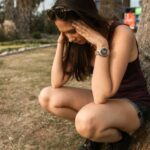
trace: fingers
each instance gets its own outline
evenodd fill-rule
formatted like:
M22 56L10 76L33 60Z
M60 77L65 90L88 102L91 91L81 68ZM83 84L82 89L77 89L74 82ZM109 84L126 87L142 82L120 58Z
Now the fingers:
M73 21L72 24L77 25L79 25L80 27L80 25L84 27L87 27L88 25L82 21L81 20L79 21Z
M65 39L65 37L64 33L61 32L58 38L57 43L64 43Z
M74 21L72 24L72 26L79 30L80 29L86 31L88 27L87 26L84 22L80 21Z
M78 33L85 37L87 34L89 30L88 26L83 22L81 21L74 21L72 24L72 25L76 30Z

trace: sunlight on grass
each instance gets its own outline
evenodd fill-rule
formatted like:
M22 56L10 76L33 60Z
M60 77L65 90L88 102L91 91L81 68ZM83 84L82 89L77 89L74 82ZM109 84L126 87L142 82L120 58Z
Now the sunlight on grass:
M0 46L0 51L6 49L17 49L21 48L30 47L39 46L41 44L19 44L15 45L6 45Z
M49 36L49 38L37 39L18 40L12 41L0 42L0 53L2 53L6 51L19 50L17 49L24 48L37 47L41 45L47 44L51 44L55 43L58 37L58 35L53 35Z

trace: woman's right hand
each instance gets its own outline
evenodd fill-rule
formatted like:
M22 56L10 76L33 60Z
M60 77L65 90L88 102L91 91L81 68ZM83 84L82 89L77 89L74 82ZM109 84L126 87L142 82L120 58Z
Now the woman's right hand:
M65 38L65 35L61 32L58 38L57 43L64 44L65 40L66 36Z

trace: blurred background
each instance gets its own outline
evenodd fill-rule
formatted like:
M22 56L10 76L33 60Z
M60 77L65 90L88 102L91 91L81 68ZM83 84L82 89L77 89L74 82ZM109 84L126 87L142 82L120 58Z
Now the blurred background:
M5 41L17 39L32 38L40 39L40 38L44 37L48 34L53 34L57 33L57 29L54 27L53 23L49 21L46 15L46 10L50 8L53 4L55 0L4 0L0 0L0 41ZM116 18L123 22L130 25L130 26L133 30L137 30L139 21L140 19L141 9L139 0L115 0L111 2L110 2L106 0L95 0L96 5L99 10L101 14L106 14L105 12L107 11L107 13L106 18L108 16L116 19Z

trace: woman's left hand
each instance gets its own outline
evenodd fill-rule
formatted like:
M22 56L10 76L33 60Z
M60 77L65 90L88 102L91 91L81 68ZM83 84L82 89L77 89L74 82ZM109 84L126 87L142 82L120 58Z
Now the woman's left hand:
M76 29L77 33L78 33L82 36L90 43L98 48L101 47L108 47L108 43L106 39L98 32L93 29L83 22L81 21L74 21L72 24L72 26Z

